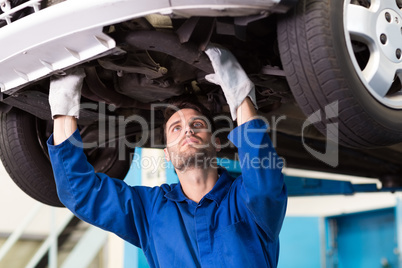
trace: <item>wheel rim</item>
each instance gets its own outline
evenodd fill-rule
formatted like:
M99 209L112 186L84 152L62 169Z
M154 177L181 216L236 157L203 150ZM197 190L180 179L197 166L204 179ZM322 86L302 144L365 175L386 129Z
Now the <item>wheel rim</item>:
M387 0L355 1L345 0L344 5L344 28L347 47L351 60L360 79L370 94L378 101L382 104L390 108L397 109L402 109L402 13L395 0ZM354 3L359 1L359 5Z

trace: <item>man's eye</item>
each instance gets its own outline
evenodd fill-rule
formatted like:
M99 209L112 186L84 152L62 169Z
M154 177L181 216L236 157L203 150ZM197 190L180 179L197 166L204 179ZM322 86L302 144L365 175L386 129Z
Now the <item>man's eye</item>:
M180 131L181 127L180 129L180 126L176 126L175 127L174 126L172 130L173 132Z
M194 121L193 126L197 128L202 127L203 127L203 124L200 122L195 122Z

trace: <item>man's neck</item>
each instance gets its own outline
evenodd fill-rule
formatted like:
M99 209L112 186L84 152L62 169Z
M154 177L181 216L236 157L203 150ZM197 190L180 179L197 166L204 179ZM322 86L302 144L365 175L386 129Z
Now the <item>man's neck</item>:
M212 190L218 179L218 169L216 168L203 169L199 168L191 168L184 171L177 171L177 172L183 192L186 196L188 198L198 203L206 194Z

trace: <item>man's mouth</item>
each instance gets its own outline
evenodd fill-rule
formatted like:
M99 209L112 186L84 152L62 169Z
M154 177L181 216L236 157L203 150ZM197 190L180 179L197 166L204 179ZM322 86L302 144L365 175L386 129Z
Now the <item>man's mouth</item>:
M184 138L184 139L181 145L183 146L187 144L199 144L200 142L197 138L193 137L188 137Z

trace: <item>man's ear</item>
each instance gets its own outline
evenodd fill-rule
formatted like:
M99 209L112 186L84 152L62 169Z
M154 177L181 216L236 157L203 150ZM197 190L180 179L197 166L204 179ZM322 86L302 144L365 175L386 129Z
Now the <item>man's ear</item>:
M216 152L222 151L221 150L221 142L219 138L217 136L215 139L215 144Z
M166 147L165 149L164 147L164 152L166 161L169 162L170 162L170 158L169 154Z

